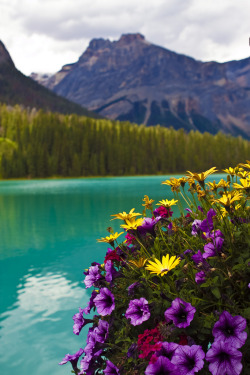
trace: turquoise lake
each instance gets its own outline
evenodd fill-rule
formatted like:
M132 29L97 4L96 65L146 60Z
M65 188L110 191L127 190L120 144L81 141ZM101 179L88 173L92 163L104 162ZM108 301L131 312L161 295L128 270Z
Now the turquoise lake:
M91 291L85 288L83 271L94 261L102 263L108 246L95 240L109 235L106 228L110 226L119 231L120 220L110 221L110 215L135 208L138 213L142 211L142 198L146 194L157 202L162 199L173 199L173 194L168 186L160 184L169 176L152 176L148 177L130 177L48 180L0 181L0 304L0 373L4 375L11 374L26 375L30 374L43 375L64 375L72 373L70 363L63 366L58 365L66 353L72 354L85 345L86 326L78 337L72 331L73 323L72 316L77 312L79 307L86 307ZM216 175L209 178L218 181L224 175Z

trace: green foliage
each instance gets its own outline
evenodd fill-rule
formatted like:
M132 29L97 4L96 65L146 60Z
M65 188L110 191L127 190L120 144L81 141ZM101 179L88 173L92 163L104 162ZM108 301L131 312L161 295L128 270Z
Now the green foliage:
M197 170L207 169L211 164L221 168L248 158L250 154L250 142L240 137L236 138L220 133L214 136L208 133L202 134L196 131L185 133L183 129L177 130L158 126L150 127L123 122L97 119L74 115L63 115L56 113L32 110L24 110L19 106L9 107L3 104L0 108L0 137L8 142L14 142L16 153L10 153L7 149L2 152L1 175L5 178L25 177L78 176L95 176L153 174L180 173L190 169Z

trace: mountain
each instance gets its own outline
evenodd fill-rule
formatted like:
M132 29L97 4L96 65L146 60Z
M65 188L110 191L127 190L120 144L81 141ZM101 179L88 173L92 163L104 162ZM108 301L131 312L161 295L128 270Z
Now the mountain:
M55 93L34 81L34 80L24 75L18 70L16 68L11 58L9 53L3 43L0 40L0 103L5 103L11 105L17 104L32 108L41 109L67 114L74 113L90 117L100 117L100 116L82 107L78 104L71 102L67 99L59 96Z
M86 50L76 63L66 65L57 73L45 81L46 86L58 94L108 118L152 125L160 124L166 126L172 126L176 129L181 128L188 130L194 129L203 132L215 133L221 130L227 133L250 138L250 58L242 60L223 63L198 61L190 57L176 53L148 42L142 34L124 34L117 42L103 39L93 39Z

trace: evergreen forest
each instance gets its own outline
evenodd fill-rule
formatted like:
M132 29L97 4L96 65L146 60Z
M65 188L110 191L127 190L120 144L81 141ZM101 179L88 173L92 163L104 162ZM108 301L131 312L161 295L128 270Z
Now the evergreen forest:
M234 137L221 133L214 135L192 131L187 133L182 129L178 130L162 127L158 125L149 127L123 122L90 118L73 114L66 115L38 110L25 109L19 106L11 107L0 105L0 178L35 178L52 177L109 176L182 173L188 170L197 172L204 171L214 166L220 169L235 165L250 158L250 142L240 137Z

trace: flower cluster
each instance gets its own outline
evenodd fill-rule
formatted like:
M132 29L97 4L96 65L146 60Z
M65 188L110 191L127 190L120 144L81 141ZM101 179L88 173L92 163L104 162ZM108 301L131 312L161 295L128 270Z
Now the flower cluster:
M59 364L71 363L75 374L95 375L103 373L107 375L159 375L163 374L180 375L194 375L198 373L206 375L250 375L250 364L249 353L250 347L249 330L250 308L250 210L249 206L250 192L250 161L233 168L224 169L228 179L218 182L206 182L207 177L218 171L214 167L203 173L193 173L188 171L186 176L178 179L172 178L163 182L164 185L170 186L174 196L157 202L145 195L142 200L143 213L136 213L132 208L128 214L124 212L112 215L114 219L123 221L120 226L125 231L125 241L118 244L118 237L122 234L109 229L110 235L97 241L109 244L103 265L93 261L88 270L84 270L84 282L86 289L93 288L88 304L73 316L73 333L80 335L82 328L90 324L85 345L74 354L67 354ZM179 217L173 217L172 206L178 204L181 213Z

